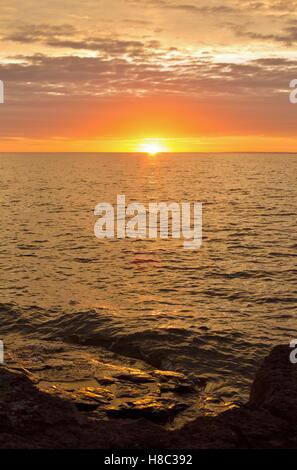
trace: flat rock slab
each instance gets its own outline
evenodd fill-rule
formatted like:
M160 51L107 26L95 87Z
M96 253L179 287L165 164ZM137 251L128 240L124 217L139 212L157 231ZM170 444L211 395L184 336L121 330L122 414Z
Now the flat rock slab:
M200 413L199 402L203 388L202 384L195 383L183 374L178 372L157 370L138 360L120 357L104 349L73 345L58 342L34 340L27 341L23 338L18 338L15 347L13 341L6 338L6 348L8 352L6 362L11 370L23 371L41 391L66 399L72 402L79 411L90 412L97 412L101 418L126 418L137 419L142 417L152 421L170 425L174 427L176 416L180 419L179 423L187 421L188 417L183 415L185 410L192 409L192 417Z

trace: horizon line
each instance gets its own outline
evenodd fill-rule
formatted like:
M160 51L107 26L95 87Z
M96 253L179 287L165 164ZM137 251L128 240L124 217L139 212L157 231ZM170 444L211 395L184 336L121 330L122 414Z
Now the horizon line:
M265 155L269 154L290 155L297 155L297 150L288 152L284 151L283 152L277 151L203 151L196 151L188 152L190 151L179 152L175 151L169 152L157 152L153 155L146 152L133 152L113 151L115 152L107 151L44 151L0 151L0 155L7 154L49 154L53 155L60 154L88 154L99 155L97 154L122 155L149 156L172 155L182 155L186 154L191 155L218 154L218 155L231 154L261 154Z

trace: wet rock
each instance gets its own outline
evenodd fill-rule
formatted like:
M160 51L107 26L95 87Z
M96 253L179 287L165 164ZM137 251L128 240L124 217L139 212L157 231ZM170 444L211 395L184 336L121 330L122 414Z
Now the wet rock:
M236 404L230 409L215 416L199 418L183 427L182 432L174 431L172 435L172 446L182 447L190 447L194 445L198 448L296 448L297 442L296 418L297 412L297 366L290 363L289 358L290 349L286 346L279 346L273 349L262 365L251 388L250 401L245 405Z
M88 387L87 389L79 390L77 393L77 395L93 401L95 401L99 403L106 403L110 402L113 398L113 394L108 389L104 388L96 388Z
M15 348L13 342L8 346L14 358L9 361L19 369L34 372L32 379L42 391L62 397L70 401L81 411L88 413L96 412L104 419L107 415L107 408L113 407L109 414L121 416L124 409L125 415L142 416L155 420L155 416L162 416L159 421L170 421L174 427L173 419L178 418L178 426L183 425L183 415L186 421L190 413L185 414L184 410L192 406L194 415L190 417L197 415L196 403L199 387L183 374L176 372L156 370L136 360L122 359L112 353L88 347L57 343L53 345L50 340L42 344L38 341L29 344L24 338L21 347ZM130 402L144 399L150 395L158 403L162 400L162 408L152 413L152 409L141 410ZM183 396L182 406L179 405Z
M136 373L137 372L131 373L125 373L115 374L114 377L119 380L126 381L134 383L142 383L153 382L154 378L153 377L139 371Z
M143 422L136 422L132 425L128 422L119 420L109 422L97 420L92 416L91 420L68 400L56 395L51 395L38 390L31 381L29 377L22 372L13 371L3 366L0 369L0 448L14 449L19 448L28 448L32 449L43 448L125 448L129 447L134 448L145 447L145 441L150 442L149 446L156 447L158 442L165 446L166 436L160 428L150 424L149 431ZM119 432L119 428L125 430L125 432Z
M167 384L161 384L160 388L161 392L166 392L168 391L179 394L183 394L194 393L195 391L195 387L191 384L181 384L169 383Z
M58 395L63 396L72 401L78 410L87 412L97 410L99 406L103 408L111 402L113 398L113 394L108 389L102 388L97 388L90 387L83 389L75 390L70 393L56 389Z
M156 376L160 382L160 390L163 392L169 391L174 393L181 394L193 393L197 392L197 387L192 380L191 380L182 373L167 371L154 371L155 378Z
M179 383L184 382L188 380L184 374L177 372L162 370L156 370L155 372L154 370L154 375L160 379L160 381L170 381L175 383Z
M83 411L87 412L96 410L98 407L99 406L98 403L87 402L83 402L75 401L74 403L76 407L79 411Z
M125 399L125 401L131 401L131 398L139 399L140 396L145 396L145 395L148 390L144 388L140 388L138 385L135 389L135 387L130 387L124 386L117 390L116 394L116 398L121 399Z
M250 401L246 404L237 406L215 416L201 416L179 429L171 431L164 429L160 424L168 423L178 413L188 406L188 402L178 401L175 397L162 394L148 392L140 399L128 399L123 403L114 402L111 390L105 391L104 387L87 387L70 393L59 387L50 387L46 392L38 389L33 376L28 370L20 367L20 371L10 369L5 366L0 366L0 448L167 448L171 449L186 448L202 448L206 449L233 448L297 448L296 420L297 416L297 366L289 362L290 349L284 345L274 349L266 359L258 372L251 390ZM187 383L183 374L154 371L156 377L160 376L160 384L170 383L174 384ZM103 421L97 407L101 406L101 399L111 419ZM136 386L146 387L145 383Z
M116 382L115 381L113 378L109 377L95 377L98 383L102 385L112 385Z
M274 415L286 420L292 425L296 426L297 418L297 365L290 362L289 357L291 349L286 346L278 346L273 349L269 355L264 361L262 366L257 373L251 388L250 399L249 401L250 405L256 408L264 408L268 410Z
M113 417L134 419L145 418L151 421L164 424L172 419L175 414L187 407L188 405L166 400L148 396L142 399L128 402L118 408L112 407L107 410L108 415Z
M218 404L222 402L222 398L221 398L217 396L209 396L205 398L205 402L207 403L211 403Z

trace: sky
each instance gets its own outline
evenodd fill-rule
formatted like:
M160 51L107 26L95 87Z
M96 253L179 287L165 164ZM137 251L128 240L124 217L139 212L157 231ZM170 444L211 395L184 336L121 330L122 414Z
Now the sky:
M172 152L221 152L238 151L297 152L297 106L289 102L289 82L297 77L297 1L269 0L84 0L1 0L0 13L0 78L4 83L5 103L0 105L0 151L45 152L79 151L136 152L153 149Z

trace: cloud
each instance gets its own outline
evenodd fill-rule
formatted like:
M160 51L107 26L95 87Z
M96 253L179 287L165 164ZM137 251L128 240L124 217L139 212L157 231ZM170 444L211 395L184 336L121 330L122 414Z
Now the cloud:
M95 36L84 36L77 31L73 26L67 24L63 25L55 26L45 24L37 25L28 25L23 26L16 31L2 36L2 41L11 41L21 43L37 43L55 48L60 48L77 50L92 51L114 55L121 55L131 53L135 55L140 55L151 49L155 49L159 47L159 42L155 40L147 40L146 42L139 40L114 39L110 37L104 36L99 37Z
M153 94L195 96L218 96L241 97L255 96L263 91L271 96L278 93L286 87L290 77L297 71L297 60L281 58L263 58L240 64L229 62L216 62L213 57L205 56L196 57L180 55L179 51L162 49L157 51L153 48L141 55L138 50L125 58L121 55L124 47L121 40L117 45L115 40L111 45L107 42L105 50L112 54L112 57L84 57L72 55L65 55L54 57L43 54L36 54L32 56L25 56L19 55L14 58L14 62L0 65L0 73L1 79L17 86L26 95L28 87L35 96L49 94L89 96L106 95L104 96L133 94L140 96ZM168 57L169 52L174 55Z
M177 3L171 3L167 2L167 3L163 1L161 4L162 7L165 8L193 13L197 13L205 15L218 14L226 14L233 13L237 12L237 9L231 6L220 4L222 5L218 5L210 6L209 5L199 6L193 4Z
M77 33L76 29L73 25L69 24L54 25L48 24L40 24L36 25L32 24L26 24L19 27L15 32L7 34L2 36L2 40L7 41L11 41L23 43L27 43L42 42L46 41L50 38L58 36L71 36Z
M233 7L233 6L220 3L216 5L209 5L209 2L205 2L205 4L195 5L197 4L178 2L174 2L167 0L142 0L142 3L146 6L154 6L163 9L179 11L182 11L190 13L196 13L205 15L220 14L227 14L237 12L237 8ZM139 0L130 0L130 3L139 3Z
M141 135L141 124L145 128L147 114L150 118L150 125L162 129L173 120L179 120L178 128L194 136L200 132L217 134L246 132L257 133L296 133L292 126L293 107L288 103L289 81L297 76L297 60L292 53L291 59L284 57L289 45L295 45L297 38L297 21L293 17L294 12L286 2L264 1L192 1L147 0L143 3L139 0L135 3L129 2L130 10L124 9L111 18L89 23L90 19L85 19L86 23L77 20L78 10L74 12L76 20L71 23L69 14L61 25L52 18L31 24L22 24L15 29L3 28L2 39L6 49L0 68L0 77L6 84L5 118L0 134L13 137L28 136L76 136L81 132L106 135L113 130L122 133L130 126ZM267 46L273 41L279 45L270 52ZM134 106L136 111L129 118L129 112ZM109 0L109 12L115 3ZM154 32L159 25L159 34ZM133 16L134 8L138 13Z
M255 9L268 12L269 13L283 13L281 14L295 12L297 7L297 1L291 0L290 1L286 0L277 0L255 1L251 0L243 1L241 0L242 7L248 10Z
M280 43L286 46L293 46L297 41L297 20L289 20L286 26L284 26L282 31L275 33L271 32L271 33L249 31L237 25L234 25L233 28L238 36L262 42L262 43L267 41Z

